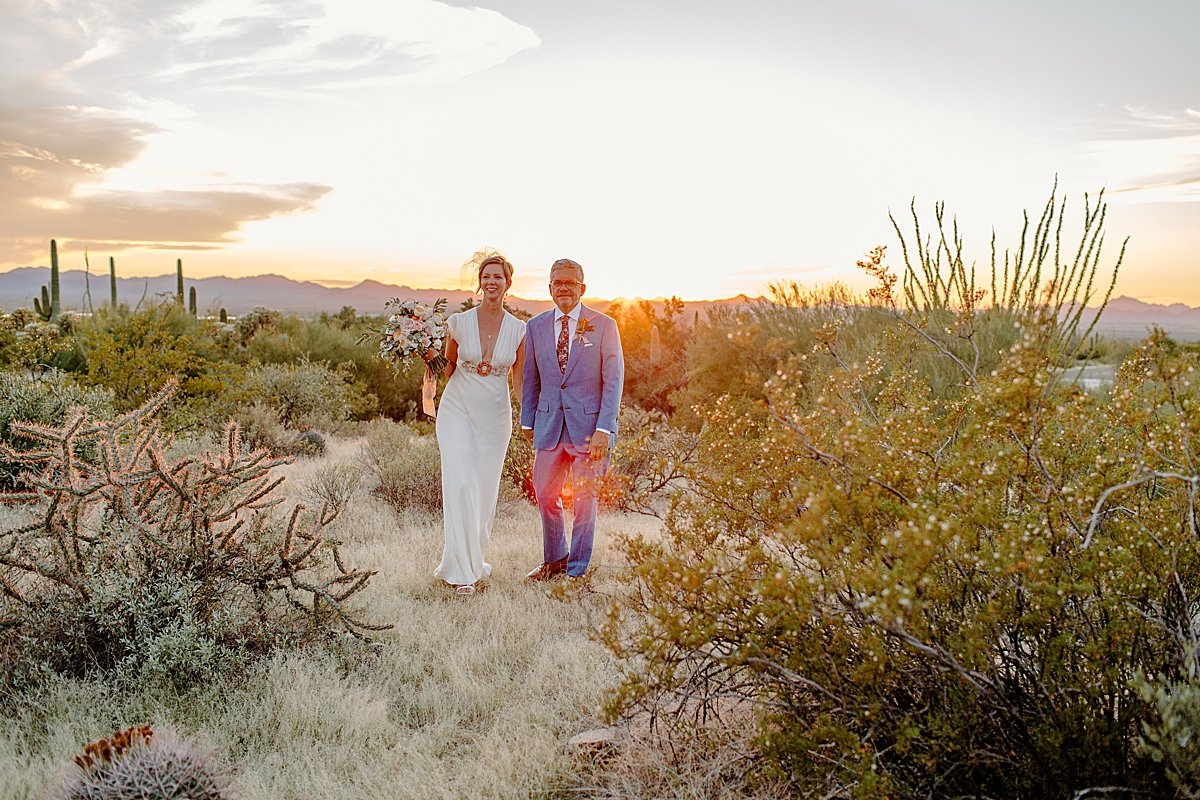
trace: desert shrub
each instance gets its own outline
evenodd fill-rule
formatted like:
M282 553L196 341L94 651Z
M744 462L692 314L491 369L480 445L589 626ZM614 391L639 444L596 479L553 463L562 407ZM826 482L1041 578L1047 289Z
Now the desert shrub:
M1200 672L1197 668L1197 638L1194 630L1188 632L1183 645L1184 672L1173 679L1160 675L1153 678L1139 675L1136 684L1142 698L1155 709L1152 718L1143 722L1143 735L1138 744L1140 750L1165 768L1168 778L1180 797L1192 799L1200 797L1200 694Z
M304 482L301 491L303 498L310 507L316 508L327 507L337 514L342 512L361 483L363 476L361 466L350 462L336 462L321 466Z
M682 481L686 465L693 460L700 439L694 434L671 424L664 413L623 405L620 412L619 433L608 470L598 487L600 505L604 508L638 513L661 517ZM501 498L536 503L532 477L535 451L522 435L518 412L514 411L513 432L505 458L501 481ZM570 507L573 486L569 480L563 499L566 507Z
M345 422L353 409L374 400L363 401L361 390L344 370L332 370L322 364L301 360L295 363L262 365L252 368L237 388L227 394L223 406L224 414L214 414L210 424L228 417L238 422L247 443L254 447L262 447L277 455L319 456L325 452L325 439L320 429L336 429Z
M765 411L767 398L765 385L794 354L809 352L820 335L838 330L845 340L854 331L858 341L870 340L870 324L858 321L863 314L846 288L838 285L810 291L792 282L770 285L768 298L748 302L742 306L719 306L711 309L703 321L697 321L687 344L685 385L672 395L673 423L693 431L701 427L714 400L721 397L745 399Z
M0 314L0 364L23 369L33 373L61 367L72 360L67 355L75 346L74 332L75 320L72 315L64 315L57 323L45 322L23 309L9 314Z
M257 403L237 407L228 417L237 424L244 444L251 449L263 449L277 456L295 455L296 432L287 430L279 420L273 408Z
M233 325L238 338L243 344L247 343L261 331L269 331L277 325L282 316L279 312L261 306L257 306L249 312L240 316Z
M53 795L54 800L168 800L186 797L190 800L223 800L232 796L233 773L221 760L215 749L194 737L180 736L169 729L157 731L144 725L121 730L84 746L83 753L75 758L76 769L61 789Z
M271 473L282 462L263 451L244 451L236 425L228 425L220 449L170 461L157 419L175 386L169 385L142 407L112 422L93 422L85 409L74 408L60 426L13 424L14 432L38 442L38 448L20 453L5 447L4 456L28 467L35 521L0 531L0 646L3 686L36 679L42 674L103 675L122 681L162 680L182 688L285 643L317 640L336 627L356 635L373 627L361 621L347 603L371 577L372 571L346 568L335 544L321 533L333 517L306 513L300 505L283 515L273 494L283 479Z
M658 411L649 411L623 405L620 416L618 440L600 490L600 502L604 507L661 517L665 514L671 499L684 486L686 471L695 461L700 440L698 435L670 423L666 415Z
M62 423L71 407L83 406L96 418L106 418L113 413L113 393L101 387L81 387L66 374L59 372L51 372L35 377L22 373L0 372L0 441L16 448L24 448L33 445L33 440L12 431L12 423L22 421L54 426ZM0 459L0 491L12 491L19 488L16 479L21 469L20 463Z
M501 498L507 500L520 500L536 503L536 498L532 477L535 452L530 442L525 439L522 433L519 408L514 403L513 414L513 428L502 471L500 494Z
M685 383L685 357L690 328L684 321L684 303L675 296L664 302L660 312L651 301L641 300L630 303L614 302L606 312L616 320L620 331L625 370L624 402L646 410L654 410L670 415L674 409L672 397Z
M777 800L795 795L785 781L765 776L761 768L763 757L754 743L754 718L731 713L700 723L673 720L666 726L661 718L652 726L649 719L641 719L621 729L614 742L605 747L580 752L567 787L553 796L586 798L590 800L622 800L636 798L670 798L674 800Z
M187 406L202 407L218 398L234 380L233 366L223 364L215 341L206 323L195 318L175 302L162 302L132 311L123 308L99 310L88 324L78 326L76 334L82 364L80 380L88 385L105 387L113 391L118 410L131 410L148 401L167 378L174 378L179 386L175 403ZM195 424L195 409L181 420L181 424Z
M704 319L697 321L687 345L685 383L671 399L676 412L672 416L674 421L696 431L703 425L709 404L717 397L734 396L765 400L763 385L776 366L778 355L765 352L755 321L757 307L716 306L709 310ZM793 344L794 349L803 349L802 344Z
M289 456L318 457L324 454L326 445L324 437L319 431L302 426L300 430L287 428L280 421L276 410L262 403L256 402L235 407L227 418L237 424L244 444L251 449L263 449L275 456Z
M354 403L354 389L344 375L321 364L302 360L294 363L262 365L251 370L243 387L243 393L257 403L273 410L278 421L286 428L297 430L310 426L326 427L346 420Z
M357 314L356 309L352 306L344 305L337 314L330 314L326 312L322 312L320 316L320 322L324 325L334 328L349 331L357 331L360 326L359 318Z
M395 420L415 420L420 412L420 371L406 372L379 358L372 347L359 341L362 327L382 323L374 318L361 318L344 309L338 316L325 315L311 320L275 312L246 323L245 338L237 338L227 357L244 363L259 364L290 364L303 361L326 366L343 377L352 387L348 408L348 418L355 420L370 420L379 414Z
M398 511L413 510L440 514L442 506L440 456L436 440L433 436L420 434L408 426L383 420L371 424L366 434L366 441L360 450L359 459L375 480L372 492Z
M1194 508L1200 476L1196 474L1195 360L1163 337L1152 337L1121 369L1110 400L1102 401L1056 381L1059 366L1081 340L1065 307L1081 306L1097 269L1101 212L1088 205L1080 257L1059 263L1054 216L1054 201L988 310L955 249L909 265L895 278L878 258L865 262L880 282L869 323L878 329L870 359L850 356L865 313L818 331L811 348L783 364L764 388L767 414L756 397L732 393L711 403L686 491L668 515L665 539L627 542L634 593L603 633L613 650L627 660L610 710L704 715L739 697L759 705L758 746L768 759L765 774L781 776L798 794L820 796L1060 796L1170 791L1164 769L1137 743L1144 730L1170 730L1164 716L1136 686L1139 675L1161 675L1160 685L1182 685L1188 669L1177 642L1200 612L1200 540ZM982 330L995 324L995 342L1004 341L1009 323L1019 338L993 353ZM901 286L909 301L892 303Z

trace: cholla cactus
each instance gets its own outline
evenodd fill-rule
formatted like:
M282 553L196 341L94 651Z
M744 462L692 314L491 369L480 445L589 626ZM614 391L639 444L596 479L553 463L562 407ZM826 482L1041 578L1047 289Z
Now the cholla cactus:
M243 448L236 424L228 424L221 447L194 457L170 459L157 417L177 387L173 381L143 406L112 422L93 421L84 407L70 408L61 426L12 422L12 433L35 443L35 449L19 452L0 442L0 458L22 466L27 493L2 499L37 501L36 517L30 524L0 532L0 644L8 637L45 635L35 612L42 597L54 597L61 616L90 620L87 633L58 640L54 651L74 670L106 669L133 652L148 632L181 620L202 621L210 638L239 641L247 648L268 647L273 638L297 634L320 636L331 626L356 634L385 627L364 623L347 602L365 586L375 571L346 567L336 541L323 535L336 510L325 508L314 514L297 505L286 515L271 513L283 499L272 496L284 479L272 471L287 460ZM130 587L131 594L156 591L170 577L172 604L133 619L108 619L103 594L114 576Z
M136 726L84 746L84 754L74 758L78 769L55 796L55 800L173 800L177 798L191 800L227 800L233 778L213 749L192 738L178 736L170 731L155 732L148 726Z

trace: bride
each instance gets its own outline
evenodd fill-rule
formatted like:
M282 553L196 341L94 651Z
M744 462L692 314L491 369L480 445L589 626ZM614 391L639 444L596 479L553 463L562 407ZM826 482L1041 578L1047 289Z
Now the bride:
M451 316L447 321L450 332L446 351L448 380L436 418L436 435L440 449L445 543L442 558L433 575L454 586L458 594L473 595L476 583L489 577L492 567L485 559L497 502L501 473L512 430L510 379L518 381L523 373L525 323L504 309L504 297L512 283L513 267L503 255L489 251L478 255L477 284L483 303Z

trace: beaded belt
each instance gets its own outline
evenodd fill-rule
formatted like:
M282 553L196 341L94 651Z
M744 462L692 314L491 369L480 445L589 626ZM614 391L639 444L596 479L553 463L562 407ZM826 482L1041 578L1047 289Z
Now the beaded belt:
M499 376L505 376L509 371L509 366L495 366L486 361L479 362L475 362L464 360L459 360L457 367L482 376L494 375Z

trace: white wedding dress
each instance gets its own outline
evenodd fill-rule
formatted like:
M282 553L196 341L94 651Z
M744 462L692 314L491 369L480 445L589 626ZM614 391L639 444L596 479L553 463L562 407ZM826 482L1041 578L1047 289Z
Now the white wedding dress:
M502 469L512 430L512 415L508 377L525 333L525 322L505 311L491 358L492 374L482 375L472 366L481 363L484 353L480 339L477 307L452 315L447 321L458 348L458 366L447 383L436 417L436 434L440 449L445 543L442 559L433 575L454 585L472 584L489 576L492 568L485 558L495 513Z

